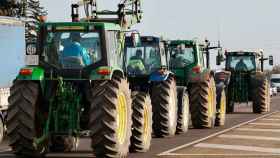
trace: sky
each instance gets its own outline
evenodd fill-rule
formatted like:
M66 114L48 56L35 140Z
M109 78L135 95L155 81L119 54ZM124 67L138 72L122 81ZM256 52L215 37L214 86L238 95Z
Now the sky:
M224 49L231 50L256 50L263 49L266 55L274 55L274 60L276 64L280 64L280 53L277 52L280 50L280 22L279 18L280 12L279 8L280 4L280 0L168 0L143 0L143 7L144 15L141 24L137 24L132 28L139 30L141 34L162 36L168 39L192 39L196 37L202 39L206 38L213 42L220 40ZM48 21L70 21L70 6L72 2L78 2L74 0L41 0L42 5L49 11ZM11 53L9 57L0 58L1 67L11 66L11 68L1 68L1 72L6 71L10 71L9 77L16 73L13 60L19 60L18 65L22 64L23 44L19 43L14 47L9 47L13 53L18 53L15 59L15 54ZM100 9L116 9L119 0L97 0ZM0 32L1 36L13 35L5 29L0 28ZM212 66L215 62L214 53L212 56ZM21 51L15 51L16 46L22 48ZM0 79L0 86L3 81L8 79ZM10 46L7 44L3 45L5 47ZM1 48L3 42L0 40Z
M139 30L141 34L162 36L168 39L192 39L196 37L202 40L206 38L214 43L220 40L224 49L229 50L257 50L264 49L266 56L274 55L275 63L280 65L280 53L277 52L280 50L280 22L279 18L280 12L279 8L280 4L280 0L171 0L143 0L143 7L144 15L141 23L132 28ZM58 0L60 1L41 0L42 4L49 12L49 21L70 21L70 6L72 2L78 2L74 0ZM116 9L119 0L97 0L100 9ZM212 55L212 65L215 60L214 55Z
M279 8L280 4L280 0L174 0L170 1L166 0L143 0L143 5L144 15L142 23L135 26L134 28L140 30L141 34L158 35L171 39L192 39L196 37L203 39L207 38L211 41L221 40L223 47L229 50L254 49L264 49L266 54L274 54L278 59L280 56L277 52L280 47L280 22L279 18L280 12ZM75 0L58 0L60 1L41 0L42 4L49 12L49 21L53 21L70 20L70 4ZM101 9L116 8L117 4L120 0L97 0L98 3Z

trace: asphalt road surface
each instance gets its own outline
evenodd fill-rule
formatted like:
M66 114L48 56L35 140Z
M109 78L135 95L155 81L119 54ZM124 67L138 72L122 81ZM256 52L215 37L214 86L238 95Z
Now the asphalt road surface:
M280 158L280 97L278 96L272 99L272 103L271 112L266 114L253 114L251 105L241 104L243 105L236 105L235 112L234 114L227 114L226 122L225 126L212 129L190 129L186 134L176 135L175 137L167 138L153 138L150 151L145 153L133 153L129 154L129 158L135 158L166 157L176 158L178 157L195 158L226 158L230 157L239 158L239 157L246 158L256 157L269 158L273 158L275 157ZM94 157L90 151L89 145L90 141L85 139L80 141L79 152L73 153L56 153L48 154L47 157L55 157L62 158L71 157L81 158ZM0 158L11 158L15 157L10 150L5 140L0 146Z

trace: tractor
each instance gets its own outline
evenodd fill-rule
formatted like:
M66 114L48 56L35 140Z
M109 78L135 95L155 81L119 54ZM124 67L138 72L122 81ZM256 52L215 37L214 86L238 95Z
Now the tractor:
M223 86L216 86L214 78L215 78L215 73L210 68L210 61L209 63L211 49L220 49L220 46L216 47L210 47L210 42L206 39L204 43L196 39L194 40L172 40L167 42L166 47L168 47L170 56L169 59L170 63L171 71L175 73L177 84L178 93L180 94L178 100L184 102L180 105L187 105L189 99L190 108L190 112L192 123L193 128L211 128L215 126L219 126L224 124L225 120L225 95L216 94L216 90L222 94L224 94ZM223 97L218 99L217 97ZM218 103L216 99L220 101Z
M21 69L11 88L11 94L9 98L9 105L7 123L7 131L11 147L16 156L33 157L40 157L49 152L63 152L77 150L79 137L89 137L91 140L91 147L96 157L126 157L129 151L131 133L132 121L131 94L128 83L123 70L123 62L125 38L125 34L129 29L129 27L141 21L142 13L140 0L124 0L119 3L117 11L98 11L96 1L90 0L72 5L72 22L43 23L39 26L37 43L28 45L26 51L26 66ZM81 19L79 18L79 7L85 8L86 17Z
M125 53L124 64L132 92L134 114L133 112L133 131L132 144L133 149L139 150L139 148L147 150L150 144L151 135L153 129L155 137L163 137L172 136L176 133L177 115L177 103L176 84L174 74L168 70L167 60L163 41L160 38L152 36L141 36L140 45L137 46L133 45L133 33L132 36L126 38Z
M217 64L220 65L223 60L225 60L225 70L231 72L230 80L229 84L227 88L227 106L226 108L228 113L234 112L234 107L235 103L244 103L253 102L253 113L262 113L270 111L270 93L269 95L270 87L269 81L264 71L264 61L269 60L269 64L273 66L273 57L265 58L263 52L264 51L234 51L230 52L226 51L225 54L226 58L225 59L220 55L217 56Z

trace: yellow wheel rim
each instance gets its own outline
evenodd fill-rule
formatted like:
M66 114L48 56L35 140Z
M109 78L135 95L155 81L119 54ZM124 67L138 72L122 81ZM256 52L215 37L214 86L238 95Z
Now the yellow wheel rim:
M213 114L213 100L214 102L213 97L214 97L213 94L213 90L211 86L209 89L209 93L208 97L209 105L208 116L212 118Z
M144 129L144 144L148 143L147 142L148 137L149 133L148 134L149 130L149 116L147 106L146 104L144 107L144 117L143 115L144 121L144 127L143 125Z
M116 111L117 113L117 138L119 143L122 144L124 143L126 137L127 131L127 127L126 129L127 123L127 106L126 99L125 95L121 92L119 92L117 99L118 99L118 103Z
M224 93L223 92L221 97L223 98L221 98L220 111L221 115L224 116L226 112L226 98Z

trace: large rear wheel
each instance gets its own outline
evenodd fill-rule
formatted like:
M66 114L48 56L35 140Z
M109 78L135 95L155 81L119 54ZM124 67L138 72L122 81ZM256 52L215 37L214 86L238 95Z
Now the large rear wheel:
M132 95L133 100L132 105L133 111L132 118L133 122L132 127L132 133L130 151L135 152L145 152L149 150L151 144L152 134L152 108L150 96L149 94L142 92L134 92Z
M162 81L158 83L154 83L152 87L152 91L151 96L152 100L153 118L153 127L154 133L156 137L163 137L174 136L176 131L177 121L177 113L178 109L177 104L177 99L176 84L174 78L170 77L166 81Z
M131 96L128 83L124 78L119 77L115 77L111 80L107 81L102 81L93 83L90 114L89 127L92 132L92 147L94 152L97 157L107 157L111 158L116 157L126 157L128 153L130 144L131 130L132 121L131 120L132 116L131 107Z
M193 83L190 88L190 107L192 122L193 127L196 128L213 128L215 124L216 108L216 94L215 83L212 77L210 80L208 80L201 82L197 83Z
M269 112L270 110L270 101L269 88L269 84L267 79L263 79L258 81L257 82L256 94L252 95L254 96L253 103L253 112L256 113L262 113Z
M38 126L38 121L36 116L38 105L42 104L41 103L40 94L40 84L33 81L24 81L16 80L10 90L11 94L9 98L9 103L10 105L8 109L7 126L7 133L10 141L10 145L12 149L17 156L30 157L41 157L46 149L47 146L43 145L35 145L34 140L42 135L42 131Z

